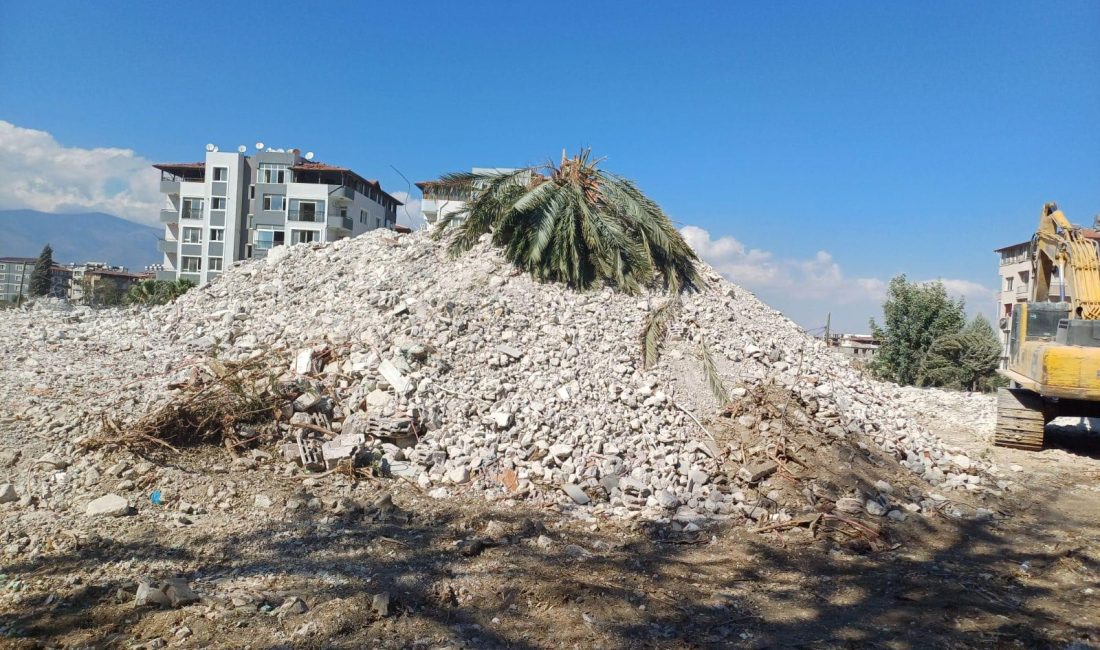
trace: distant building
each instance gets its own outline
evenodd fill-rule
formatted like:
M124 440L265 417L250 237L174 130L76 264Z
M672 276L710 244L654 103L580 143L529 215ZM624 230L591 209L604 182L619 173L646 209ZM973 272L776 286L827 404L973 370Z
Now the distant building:
M469 198L466 194L444 184L438 180L422 181L415 184L421 191L423 195L421 206L422 214L429 225L434 225L441 220L464 209ZM507 174L518 170L515 168L475 168L471 171L476 174L493 172Z
M273 246L311 242L326 242L359 235L373 229L395 227L397 206L402 203L384 191L377 181L364 178L350 169L307 160L296 150L262 149L253 154L219 152L215 149L207 152L204 162L154 164L161 173L161 190L166 199L159 218L165 226L164 238L157 245L164 256L161 270L156 273L157 279L187 279L201 285L214 278L235 261L265 256Z
M37 258L9 257L0 257L0 302L19 302L30 297L30 281Z
M871 359L877 356L881 342L869 334L831 334L827 342L828 346L848 357L862 361Z

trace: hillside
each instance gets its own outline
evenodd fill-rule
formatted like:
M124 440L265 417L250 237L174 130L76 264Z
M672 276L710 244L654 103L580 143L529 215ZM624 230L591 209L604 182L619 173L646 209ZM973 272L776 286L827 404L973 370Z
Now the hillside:
M158 229L102 213L55 214L24 209L0 211L0 256L36 257L47 242L53 247L55 260L62 263L96 261L138 269L162 260L154 245L160 233Z

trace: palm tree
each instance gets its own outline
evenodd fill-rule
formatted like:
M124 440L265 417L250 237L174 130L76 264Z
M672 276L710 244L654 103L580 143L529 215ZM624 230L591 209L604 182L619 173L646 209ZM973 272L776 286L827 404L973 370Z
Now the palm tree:
M680 234L667 215L631 181L598 168L600 160L592 160L588 148L570 159L563 153L559 164L552 163L510 171L463 172L444 175L435 187L466 199L466 206L439 221L433 237L450 236L449 251L454 257L471 249L483 234L491 233L493 244L502 249L506 258L539 280L562 282L580 291L605 284L630 294L661 281L670 296L651 312L639 336L642 365L656 364L669 322L680 312L682 291L702 288L696 265L698 257ZM730 400L708 347L702 340L699 351L707 384L721 406Z
M468 251L485 233L492 233L492 243L502 249L505 257L540 280L562 282L582 291L604 283L631 294L660 280L673 294L697 287L696 256L665 213L631 181L600 169L587 148L571 159L563 152L560 164L553 163L506 172L463 172L444 175L438 185L469 197L466 207L438 223L435 236L451 233L449 250L453 256Z
M136 304L141 305L150 304L155 302L158 289L158 280L146 279L138 282L131 286L127 293L125 300L129 304Z

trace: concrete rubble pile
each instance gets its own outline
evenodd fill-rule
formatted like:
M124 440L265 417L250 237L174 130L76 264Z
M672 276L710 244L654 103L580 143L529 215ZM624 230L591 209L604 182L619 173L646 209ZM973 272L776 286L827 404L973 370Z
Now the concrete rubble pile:
M1 420L33 422L39 431L58 440L50 453L77 454L71 440L96 433L102 411L135 419L174 398L199 366L213 358L229 363L265 356L276 360L284 395L280 446L270 450L288 475L331 469L343 458L365 457L389 475L408 480L435 497L478 493L487 498L551 500L587 513L686 521L744 514L744 487L762 480L751 470L758 459L742 458L728 471L729 452L706 431L720 410L707 388L698 349L705 340L734 403L763 383L783 387L805 407L823 444L837 442L874 449L940 491L994 491L988 463L950 448L917 425L913 414L951 398L966 412L967 399L986 408L986 396L942 398L871 381L775 310L705 268L707 288L684 296L682 308L672 320L660 361L651 369L642 368L639 335L649 312L668 298L662 294L629 296L605 290L583 293L536 282L508 264L484 241L456 261L427 236L375 232L352 240L272 249L267 259L246 263L170 305L149 310L92 311L54 306L0 313L4 368L0 377ZM766 433L768 421L752 423Z

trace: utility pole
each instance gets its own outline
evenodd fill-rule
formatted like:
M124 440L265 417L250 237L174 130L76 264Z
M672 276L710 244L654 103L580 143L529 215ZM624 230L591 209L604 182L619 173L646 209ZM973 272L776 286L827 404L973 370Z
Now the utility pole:
M831 311L827 315L826 323L824 333L824 339L827 346L830 344L831 326Z

